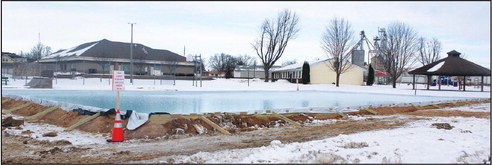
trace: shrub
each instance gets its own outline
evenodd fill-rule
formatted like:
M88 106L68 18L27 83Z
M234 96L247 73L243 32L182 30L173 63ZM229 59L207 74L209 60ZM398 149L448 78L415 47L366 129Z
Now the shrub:
M374 82L374 68L373 70L372 65L369 65L368 72L367 84L368 86L372 86Z
M308 62L306 61L305 61L302 68L302 83L305 84L309 84L310 82L310 67Z

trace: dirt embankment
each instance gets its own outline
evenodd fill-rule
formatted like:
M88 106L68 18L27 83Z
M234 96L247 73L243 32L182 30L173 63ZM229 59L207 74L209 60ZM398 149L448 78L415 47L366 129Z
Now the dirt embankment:
M480 103L490 103L490 99L482 102L462 102L454 104L438 104L434 106L383 107L370 109L380 115L387 116L383 118L368 118L361 120L344 119L340 114L313 114L309 113L289 114L282 114L286 117L303 125L299 127L294 126L278 117L272 114L249 115L227 114L211 114L204 116L220 127L232 133L232 135L221 135L216 129L199 118L187 116L170 118L170 120L162 124L148 123L133 131L125 130L125 139L140 139L121 143L101 144L103 145L77 147L64 142L53 142L41 141L27 137L10 135L5 132L2 133L2 163L126 163L132 161L147 160L159 157L181 154L193 154L199 152L206 152L230 149L256 147L269 145L272 140L279 140L284 143L299 142L321 139L342 134L348 134L366 131L397 128L412 120L423 120L422 116L448 116L481 117L486 118L491 116L489 112L471 112L435 110L439 107L449 107ZM45 115L28 122L48 123L64 127L68 127L90 116L80 115L75 112L57 109ZM114 115L100 116L89 122L78 127L79 130L96 133L111 133L114 122ZM34 104L12 112L14 114L25 116L30 116L49 108ZM26 103L25 101L17 101L13 100L2 104L2 111L10 109ZM362 110L356 112L344 113L348 115L368 116L373 114L368 111ZM308 124L315 120L325 120L327 119L337 119L323 124ZM407 119L391 116L393 114L408 115ZM123 120L125 126L128 120ZM29 134L29 130L24 133Z
M169 121L159 124L148 122L136 130L131 131L125 129L125 139L144 139L165 138L172 135L195 135L202 134L215 135L220 133L212 126L197 117L183 115L179 117L171 117ZM231 133L236 133L255 130L263 128L272 128L281 127L291 124L286 121L273 114L266 114L244 115L225 113L219 114L209 114L204 116L220 127ZM453 116L465 116L486 117L487 113L480 113L451 111L444 113L432 111L432 109L458 106L462 106L467 104L490 103L490 100L476 101L452 103L444 103L432 105L420 106L409 105L404 107L381 107L375 108L371 107L367 108L380 115L404 114L411 115L421 115L426 116L430 115ZM32 120L34 122L47 123L67 128L90 116L87 115L80 115L76 112L72 111L66 111L59 108L36 119ZM108 115L106 116L100 116L75 128L84 131L94 133L111 133L114 123L115 115ZM334 113L291 113L282 115L300 124L309 123L315 120L340 119L344 116ZM26 107L16 110L10 113L23 116L31 116L50 108L34 103ZM28 103L24 101L11 100L2 104L2 110L7 110ZM365 110L360 110L356 112L348 112L343 114L350 115L374 115L370 112ZM124 126L128 123L128 118L121 121ZM8 98L1 98L4 100Z

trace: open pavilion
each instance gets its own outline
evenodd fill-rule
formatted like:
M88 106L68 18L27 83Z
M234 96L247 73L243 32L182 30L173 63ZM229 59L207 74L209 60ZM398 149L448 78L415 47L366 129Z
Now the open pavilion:
M439 78L438 83L440 91L441 89L441 85L440 76L463 76L463 91L465 91L466 81L466 76L481 76L481 91L483 91L484 80L484 76L491 76L491 70L474 63L460 57L460 53L454 50L447 53L448 57L442 59L429 64L418 68L408 73L413 75L413 89L415 89L415 75L427 75L428 79L427 84L427 90L429 90L429 83L432 76L437 75Z

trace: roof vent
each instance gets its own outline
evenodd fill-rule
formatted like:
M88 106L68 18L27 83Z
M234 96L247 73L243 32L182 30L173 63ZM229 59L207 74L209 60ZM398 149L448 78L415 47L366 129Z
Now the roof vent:
M459 57L461 53L460 53L455 50L453 50L447 53L449 58L451 56L455 57Z

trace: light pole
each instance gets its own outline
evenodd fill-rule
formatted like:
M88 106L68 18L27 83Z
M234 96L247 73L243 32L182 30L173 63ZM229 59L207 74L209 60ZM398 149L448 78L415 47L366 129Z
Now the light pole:
M133 46L133 25L137 23L127 23L131 25L131 37L130 52L130 83L134 84L133 83L133 50L132 52Z

